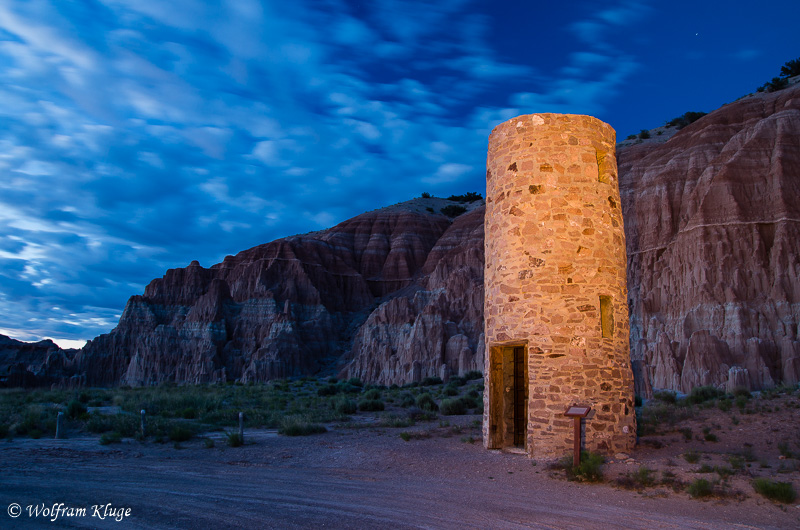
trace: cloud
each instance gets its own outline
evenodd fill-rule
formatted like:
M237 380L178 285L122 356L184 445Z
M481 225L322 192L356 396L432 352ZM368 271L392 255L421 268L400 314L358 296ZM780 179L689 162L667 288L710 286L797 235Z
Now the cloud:
M750 61L755 59L761 55L761 53L759 50L751 49L743 49L733 53L733 58L742 61Z
M462 177L474 169L473 166L459 163L454 163L450 163L442 164L437 170L435 174L429 177L423 177L422 182L429 184L436 184L456 182Z
M549 72L531 62L531 56L504 55L492 45L492 20L477 12L478 4L467 0L368 2L357 9L346 1L265 3L252 0L214 3L197 0L104 0L90 5L54 0L9 0L0 7L0 62L8 80L0 90L0 325L26 341L46 336L79 341L110 330L128 298L168 268L184 266L196 258L206 267L233 253L284 236L324 228L367 210L430 192L443 195L482 190L487 136L493 125L523 111L600 109L635 66L635 59L598 45L611 28L631 23L643 15L638 3L622 2L598 9L579 24L590 44L570 49L566 63Z
M609 34L612 30L617 31L621 28L632 25L640 21L652 13L651 2L646 0L624 0L591 13L589 17L572 22L569 27L574 34L584 42L598 49L609 49Z

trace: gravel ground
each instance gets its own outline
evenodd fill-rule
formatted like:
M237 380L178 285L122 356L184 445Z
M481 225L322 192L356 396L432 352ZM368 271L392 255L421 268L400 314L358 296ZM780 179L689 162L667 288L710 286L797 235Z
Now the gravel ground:
M403 429L359 428L335 428L324 434L290 439L267 430L247 432L245 447L226 447L221 433L210 434L216 446L209 449L202 437L176 446L128 441L108 446L99 445L97 437L78 435L65 440L21 439L0 443L0 507L18 504L23 512L17 519L2 513L0 528L243 528L666 528L800 528L800 509L796 506L780 506L751 494L699 501L661 487L638 492L619 489L609 483L597 485L566 482L563 475L522 455L483 450L474 416L451 417L446 424L430 422ZM609 472L619 475L635 463L669 460L669 446L657 450L650 447L624 461L608 464ZM62 503L64 508L86 508L86 516L66 513L30 515L27 506L51 507ZM115 509L122 509L122 521L114 521ZM409 442L400 438L400 431L413 435ZM109 502L106 519L99 517Z

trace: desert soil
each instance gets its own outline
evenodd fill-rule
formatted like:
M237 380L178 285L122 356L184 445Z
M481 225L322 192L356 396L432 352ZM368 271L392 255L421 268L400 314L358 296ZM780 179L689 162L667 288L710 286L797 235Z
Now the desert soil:
M707 417L694 418L693 432L701 434L701 426L716 421L719 442L711 444L695 434L689 442L677 433L647 438L629 458L618 458L605 465L607 480L604 484L585 484L565 481L563 472L532 461L524 455L482 449L477 416L450 417L405 428L333 428L323 435L289 438L268 430L246 431L246 446L235 448L225 446L223 433L212 433L216 447L208 448L202 438L183 443L177 448L170 444L140 443L132 440L108 446L99 445L97 437L77 434L65 440L19 439L0 443L0 509L17 502L23 510L18 519L2 513L0 528L315 528L800 528L800 506L775 504L753 493L750 478L764 473L799 484L797 471L774 475L782 462L775 446L783 434L797 431L796 421L778 432L771 431L786 420L793 421L795 411L742 417L737 425L723 425L713 409ZM662 485L634 491L614 486L613 479L646 465L660 473L667 468L682 481L709 475L692 471L704 462L714 465L750 439L764 468L757 462L729 480L725 496L700 501ZM86 517L30 517L26 507L58 504L87 510ZM92 506L111 503L112 508L130 508L130 515L121 522L92 516ZM688 464L680 455L693 450L701 453L700 463ZM407 442L399 436L402 431L413 435Z

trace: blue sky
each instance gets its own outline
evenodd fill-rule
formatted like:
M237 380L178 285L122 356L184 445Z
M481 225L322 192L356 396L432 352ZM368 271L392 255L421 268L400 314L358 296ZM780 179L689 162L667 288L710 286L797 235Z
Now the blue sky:
M50 337L66 347L113 329L129 295L140 294L150 280L196 259L207 267L236 252L283 236L325 228L360 213L430 192L436 196L483 190L487 136L495 125L516 115L535 112L591 113L615 126L619 138L658 125L689 110L710 111L749 92L778 73L781 64L800 55L797 0L754 2L613 0L606 2L327 0L313 1L85 0L3 0L0 9L0 333L25 341Z

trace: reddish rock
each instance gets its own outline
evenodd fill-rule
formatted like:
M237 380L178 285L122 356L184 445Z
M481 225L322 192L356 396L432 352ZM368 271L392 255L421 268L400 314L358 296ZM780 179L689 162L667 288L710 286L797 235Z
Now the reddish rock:
M685 391L704 384L726 387L741 384L755 390L783 382L797 382L800 372L798 325L800 318L800 271L797 242L800 231L800 85L776 93L751 96L725 106L680 131L664 144L630 146L619 151L620 178L628 251L628 280L631 303L631 339L633 360L643 361L651 388Z
M482 331L483 325L483 222L484 207L480 207L457 218L429 253L418 280L404 292L386 301L373 311L358 331L342 375L385 384L417 382L425 377L456 375L483 367Z
M277 240L236 254L207 269L194 262L184 269L174 269L148 284L143 296L131 297L116 329L89 342L76 359L78 373L85 373L89 384L109 385L116 384L145 385L167 381L201 383L234 380L245 382L316 373L331 366L347 352L350 358L363 359L361 350L349 354L355 332L378 302L389 299L398 292L419 291L425 283L424 266L435 273L437 260L428 260L434 247L442 261L454 262L451 268L437 273L449 275L442 288L459 280L459 258L451 256L456 240L440 245L440 238L453 222L444 215L427 211L417 200L357 216L325 231ZM469 314L469 331L480 328L480 315ZM446 326L441 330L443 341L457 332ZM431 296L447 298L440 291ZM449 201L430 199L431 204Z
M0 336L0 383L17 385L144 384L163 382L260 381L327 370L386 384L417 381L426 376L448 376L483 367L483 207L451 220L434 212L449 202L441 199L419 199L361 215L322 232L286 238L246 250L207 269L195 262L150 283L142 296L131 297L117 327L78 351L60 350L47 340L34 346ZM626 146L618 151L621 194L627 242L632 361L638 394L645 396L658 389L685 391L704 383L731 390L739 385L755 389L800 382L800 248L800 84L778 92L747 97L725 106L681 130L666 142Z

